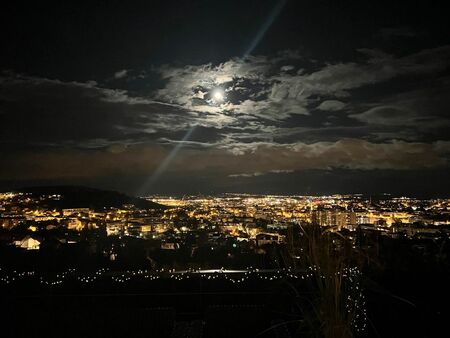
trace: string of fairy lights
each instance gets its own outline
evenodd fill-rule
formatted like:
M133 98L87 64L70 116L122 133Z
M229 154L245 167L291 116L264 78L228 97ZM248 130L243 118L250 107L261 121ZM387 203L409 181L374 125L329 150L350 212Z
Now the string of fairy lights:
M204 280L222 280L234 284L241 284L251 280L278 281L285 279L302 281L324 280L338 276L342 278L346 292L345 309L350 317L351 326L359 333L366 329L367 317L365 299L361 283L362 274L357 267L347 267L336 273L328 275L322 272L318 266L310 266L302 271L290 269L261 270L252 267L242 270L230 272L223 268L216 270L208 270L192 269L177 271L173 269L145 270L129 270L118 272L112 271L107 268L102 268L92 272L82 272L72 268L55 274L42 275L34 271L7 271L0 268L0 283L11 285L18 283L38 281L39 285L54 287L63 286L68 282L77 282L81 285L95 284L97 282L112 282L118 285L125 285L129 282L166 280L181 281L197 278Z

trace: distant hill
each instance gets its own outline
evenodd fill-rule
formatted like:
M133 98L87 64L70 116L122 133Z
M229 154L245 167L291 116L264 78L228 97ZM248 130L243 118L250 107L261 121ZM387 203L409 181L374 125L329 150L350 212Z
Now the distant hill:
M88 207L92 209L101 209L105 207L121 207L125 204L132 204L141 209L163 209L167 207L141 198L132 197L122 193L114 191L103 190L80 186L44 186L42 187L31 187L19 189L15 191L30 193L36 196L57 194L63 197L59 200L51 200L46 204L50 204L49 207L56 208L75 208Z

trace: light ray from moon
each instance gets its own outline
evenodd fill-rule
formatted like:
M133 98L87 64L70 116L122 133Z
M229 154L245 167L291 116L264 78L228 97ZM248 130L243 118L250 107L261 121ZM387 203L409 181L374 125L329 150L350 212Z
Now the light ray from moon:
M137 195L141 196L148 192L148 190L161 176L164 172L169 166L173 160L177 155L183 146L185 140L186 142L194 131L196 126L195 125L190 127L184 136L181 140L172 150L166 158L162 161L158 167L153 173L151 177L142 185Z
M284 7L287 1L288 0L280 0L275 6L266 20L258 32L256 36L252 41L250 45L244 54L244 58L249 56L263 38L265 34L270 27L278 16Z
M195 129L196 125L192 125L188 130L182 139L172 150L169 154L160 164L149 179L142 185L137 196L142 196L143 194L148 193L148 189L155 183L169 166L181 149L185 141L189 139ZM280 0L273 9L269 16L262 26L244 54L244 58L250 55L262 39L267 31L278 16L286 4L287 0ZM215 88L210 95L214 104L222 104L226 98L224 90L220 88Z

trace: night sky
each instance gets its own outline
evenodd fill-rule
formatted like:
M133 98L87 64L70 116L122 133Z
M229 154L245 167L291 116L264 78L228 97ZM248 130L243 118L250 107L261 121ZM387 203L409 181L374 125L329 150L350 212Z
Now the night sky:
M447 196L450 186L449 156L450 152L450 22L447 11L434 1L264 1L167 1L100 1L47 4L43 2L2 5L0 24L2 47L0 53L0 189L37 185L74 184L119 190L136 195L151 193L205 193L238 192L296 194L355 193L390 193L398 195Z

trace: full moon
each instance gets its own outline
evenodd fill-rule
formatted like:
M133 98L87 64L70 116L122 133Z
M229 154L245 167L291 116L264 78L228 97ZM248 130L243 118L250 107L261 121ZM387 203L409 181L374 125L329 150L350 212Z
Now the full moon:
M215 89L212 93L212 97L215 102L223 102L224 100L224 93L222 89Z

